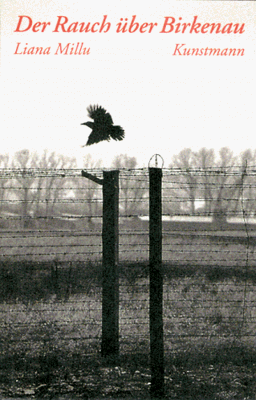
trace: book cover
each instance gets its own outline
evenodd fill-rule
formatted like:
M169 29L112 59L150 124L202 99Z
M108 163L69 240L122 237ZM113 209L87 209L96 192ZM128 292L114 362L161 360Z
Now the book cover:
M167 398L252 399L255 393L255 222L255 173L256 155L255 122L256 6L254 1L189 1L161 0L157 2L117 1L3 0L1 24L1 95L2 101L0 165L0 239L0 342L0 397L17 396L28 398L140 398L162 398L165 390ZM147 170L148 166L164 167L163 192L160 183L162 172L158 169ZM123 173L118 193L118 171L108 171L114 167ZM162 260L166 263L163 283ZM120 266L120 288L116 266Z

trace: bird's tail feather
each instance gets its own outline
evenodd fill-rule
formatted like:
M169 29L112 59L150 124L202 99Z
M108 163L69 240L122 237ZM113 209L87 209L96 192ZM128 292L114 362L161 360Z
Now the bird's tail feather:
M112 133L111 131L111 136L114 140L118 140L120 141L124 139L125 133L123 129L119 126L113 126Z

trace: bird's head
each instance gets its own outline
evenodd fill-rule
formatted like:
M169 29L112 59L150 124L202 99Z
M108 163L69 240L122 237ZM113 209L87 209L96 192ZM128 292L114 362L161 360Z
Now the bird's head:
M81 125L85 125L92 129L93 129L94 125L94 123L90 121L83 123L81 123Z

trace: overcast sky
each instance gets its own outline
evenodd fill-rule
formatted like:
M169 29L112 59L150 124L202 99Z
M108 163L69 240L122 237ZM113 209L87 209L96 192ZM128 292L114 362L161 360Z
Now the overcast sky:
M26 148L40 152L46 149L77 157L79 164L85 154L90 153L95 160L102 159L105 167L109 166L114 156L123 153L137 157L140 166L147 166L151 156L157 152L165 159L165 166L169 165L172 155L187 147L197 150L202 147L218 149L227 145L236 153L247 148L256 149L255 129L256 115L255 111L256 97L255 91L256 7L253 1L236 2L228 1L150 1L142 5L138 1L122 2L115 0L103 2L37 0L30 2L26 0L2 1L2 81L1 154L9 153ZM86 107L91 104L98 104L106 108L111 114L115 124L121 125L125 130L126 136L123 142L107 142L82 148L90 132L89 127L79 125L88 120ZM174 17L177 22L192 23L194 16L198 16L198 23L245 24L244 34L160 33L166 16ZM108 32L53 32L58 16L65 16L69 19L66 28L73 22L102 22L104 14L111 25ZM173 56L176 44L183 44L188 48L245 48L245 56ZM120 22L120 18L128 18L129 24L134 14L138 23L157 23L150 32L116 33L116 24ZM90 48L90 55L55 55L59 42L64 46L69 43ZM42 33L36 24L34 33L31 28L25 32L15 32L20 15L30 16L33 26L38 22L50 22ZM27 55L14 54L19 42L19 52L24 51L24 47L50 47L50 55ZM28 19L24 19L21 28L25 29Z

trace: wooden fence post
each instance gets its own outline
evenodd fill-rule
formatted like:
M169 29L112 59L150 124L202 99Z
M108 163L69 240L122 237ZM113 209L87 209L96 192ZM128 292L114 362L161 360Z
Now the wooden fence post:
M119 353L119 288L118 265L118 258L119 236L118 228L119 206L119 170L109 171L103 171L103 180L83 170L81 175L103 186L103 226L102 231L103 263L102 306L102 336L101 353L104 357L109 356L115 358Z
M162 262L162 197L161 193L162 189L162 170L159 168L149 168L149 181L150 187L149 192L149 225L150 247L149 255L150 273L150 348L151 370L151 398L154 399L162 398L164 394L164 354L163 331L163 285Z
M119 170L113 171L103 171L103 227L102 231L103 245L103 278L102 301L102 343L101 352L102 356L111 356L116 357L119 353L119 293L118 270L118 248L119 240L118 233L119 195Z

